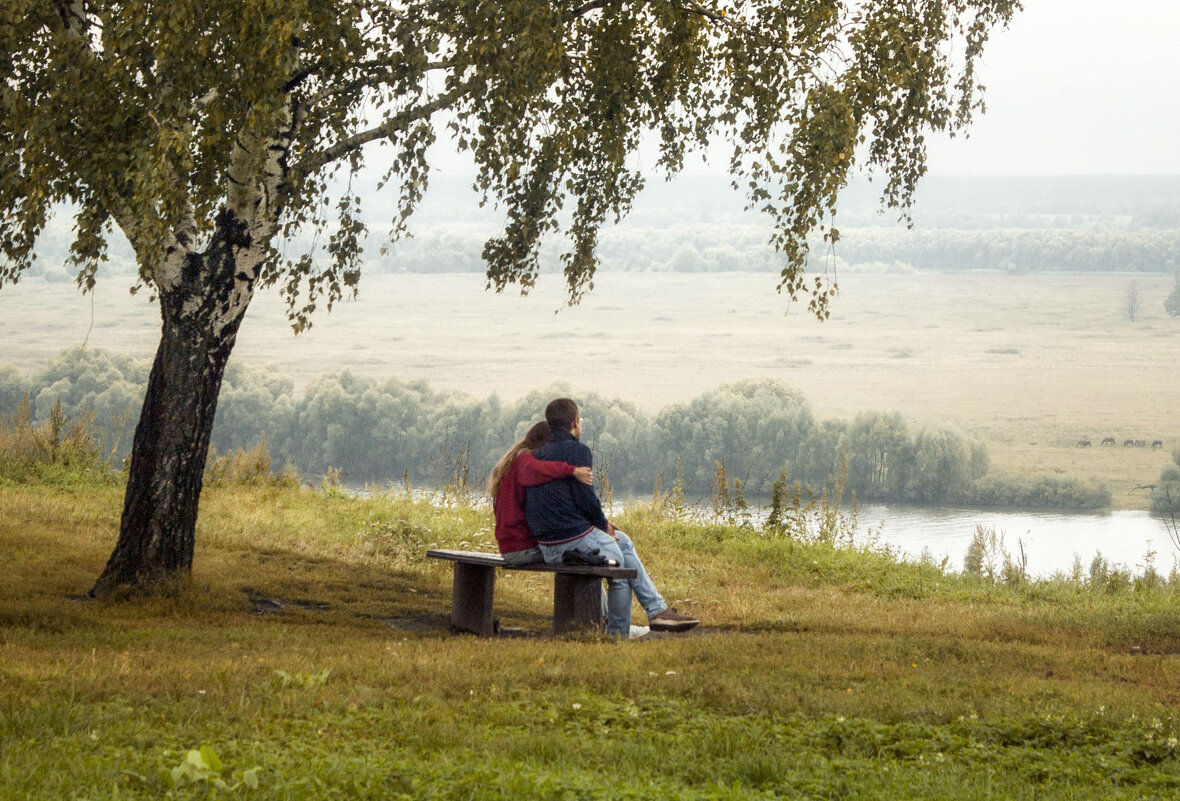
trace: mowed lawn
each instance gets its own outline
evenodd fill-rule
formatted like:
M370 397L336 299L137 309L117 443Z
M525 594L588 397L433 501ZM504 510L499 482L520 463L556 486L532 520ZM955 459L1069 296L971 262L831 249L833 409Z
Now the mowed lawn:
M643 509L622 520L669 601L705 621L694 633L616 643L595 635L553 637L547 633L552 590L545 576L502 575L497 586L497 614L514 635L484 640L449 632L450 567L422 557L429 546L492 549L488 512L462 504L437 507L391 495L364 499L275 485L209 488L204 496L192 582L163 595L97 602L82 599L113 547L121 501L119 486L70 482L0 485L0 760L0 798L445 798L449 799L786 798L1174 798L1180 790L1177 707L1180 696L1180 583L1155 576L1104 585L1059 580L996 585L894 560L887 554L775 537L765 532L663 519Z
M274 364L302 387L319 375L344 369L381 378L426 379L436 388L511 399L562 381L572 393L592 391L625 399L652 413L669 403L687 401L725 382L754 377L773 377L804 390L818 418L851 418L861 411L899 411L914 425L951 423L986 442L995 467L1018 472L1057 472L1108 481L1116 508L1147 508L1148 491L1180 443L1180 320L1166 316L1162 304L1174 284L1172 275L1044 273L1022 275L982 272L915 275L842 274L831 319L821 324L774 292L774 275L746 273L704 274L603 273L581 307L564 308L559 276L544 276L531 297L488 293L482 275L365 275L357 302L342 302L332 314L318 316L310 333L294 338L277 296L260 295L242 327L234 357L257 365ZM4 361L32 374L64 348L83 342L149 359L158 339L158 309L111 278L97 289L91 330L91 303L71 286L28 282L0 291L0 341L5 343ZM1136 321L1126 319L1126 301L1132 288L1140 301ZM1159 449L1122 447L1126 439L1163 443ZM1114 448L1099 445L1108 436L1118 441Z

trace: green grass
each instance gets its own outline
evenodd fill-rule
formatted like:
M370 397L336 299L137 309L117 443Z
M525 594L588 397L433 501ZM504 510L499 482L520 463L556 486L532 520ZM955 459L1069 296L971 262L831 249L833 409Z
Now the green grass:
M0 487L0 703L0 798L504 798L1172 798L1180 789L1180 760L1177 756L1180 628L1173 583L1133 581L1096 587L1062 578L1007 586L942 572L932 564L899 563L885 552L771 538L747 529L656 519L642 511L622 520L668 599L705 620L698 633L622 644L591 635L554 638L547 634L551 587L544 576L500 574L496 599L502 623L528 634L487 641L449 633L450 567L422 557L428 546L493 548L488 512L463 506L440 508L394 495L355 500L337 492L299 490L288 481L210 487L203 498L192 582L167 595L100 602L71 599L89 588L113 546L122 496L117 484L13 482ZM187 753L204 745L215 751L217 765L188 761ZM283 601L279 612L258 614L251 597Z

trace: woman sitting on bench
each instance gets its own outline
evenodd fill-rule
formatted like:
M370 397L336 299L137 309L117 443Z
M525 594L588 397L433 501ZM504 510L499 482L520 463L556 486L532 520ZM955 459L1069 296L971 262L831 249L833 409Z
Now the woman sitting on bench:
M545 561L536 540L529 531L524 512L526 487L539 485L557 479L572 477L587 485L593 484L591 467L575 467L565 462L536 460L533 455L534 450L549 441L551 433L550 425L543 420L531 427L522 440L511 447L493 469L488 485L488 493L493 501L497 545L506 564L517 565Z

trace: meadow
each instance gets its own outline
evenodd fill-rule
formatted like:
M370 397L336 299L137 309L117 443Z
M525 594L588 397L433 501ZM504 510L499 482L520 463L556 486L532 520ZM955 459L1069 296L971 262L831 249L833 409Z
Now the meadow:
M436 389L513 399L556 382L632 402L649 412L742 378L773 377L805 392L818 417L850 418L863 411L899 411L914 424L951 423L986 443L994 466L1012 471L1060 473L1107 481L1115 508L1147 508L1147 492L1140 487L1155 483L1178 443L1180 396L1174 370L1180 362L1180 323L1164 314L1163 301L1174 284L1171 275L1043 273L843 274L831 319L821 324L774 292L774 276L753 273L695 274L605 272L581 306L565 309L558 276L544 276L531 297L489 294L480 275L374 275L363 278L359 298L317 318L311 332L293 337L277 297L264 293L255 302L240 333L234 359L276 367L302 387L323 373L345 369L377 378L426 379ZM66 347L83 342L149 360L157 343L158 314L143 293L131 298L119 278L100 283L92 303L69 285L29 281L0 291L0 359L32 373ZM1129 321L1124 311L1131 286L1140 299L1137 320ZM1164 442L1161 449L1121 447L1126 439ZM1114 448L1098 444L1108 436L1119 442Z
M113 545L121 502L121 479L67 466L0 483L0 791L2 799L250 798L496 799L1021 798L1174 798L1180 787L1177 577L1123 575L999 581L898 561L885 550L848 546L846 516L822 538L801 539L753 529L688 522L655 503L621 518L669 601L705 621L693 633L614 643L596 634L548 635L551 588L544 576L501 574L496 593L504 636L488 640L449 633L450 567L422 557L427 547L493 548L488 511L455 501L437 505L389 492L358 500L327 485L313 492L290 480L249 474L211 482L203 496L193 579L158 596L96 601L83 598Z

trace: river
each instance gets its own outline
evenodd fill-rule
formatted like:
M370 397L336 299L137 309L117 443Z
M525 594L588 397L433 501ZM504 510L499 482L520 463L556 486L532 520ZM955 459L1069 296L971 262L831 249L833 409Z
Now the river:
M938 563L945 557L949 558L948 566L959 571L978 524L994 528L997 534L1003 534L1005 548L1019 561L1022 545L1029 575L1040 576L1071 572L1076 557L1081 559L1084 570L1088 572L1091 560L1099 553L1111 564L1123 564L1137 574L1142 572L1149 551L1155 551L1154 563L1157 570L1167 574L1180 554L1163 520L1147 511L1118 511L1095 514L1067 514L863 505L859 511L859 535L862 540L872 537L915 558L927 550Z

